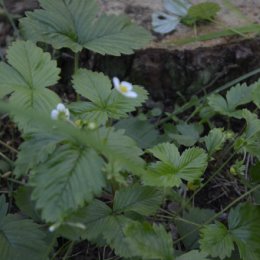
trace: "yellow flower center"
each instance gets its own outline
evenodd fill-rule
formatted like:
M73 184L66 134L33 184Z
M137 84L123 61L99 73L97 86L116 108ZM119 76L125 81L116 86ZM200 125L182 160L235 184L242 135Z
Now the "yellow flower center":
M122 85L119 86L121 92L123 93L127 93L128 92L128 88L126 86Z

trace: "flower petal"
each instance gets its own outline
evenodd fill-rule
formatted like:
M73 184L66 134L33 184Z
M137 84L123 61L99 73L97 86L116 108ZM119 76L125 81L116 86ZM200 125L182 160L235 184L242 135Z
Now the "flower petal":
M138 94L137 93L133 91L128 91L130 92L124 93L124 97L125 96L129 98L137 98L138 96Z
M116 77L113 78L113 83L115 88L118 89L120 85L120 80Z
M57 120L59 115L59 111L55 109L51 111L51 117L53 120Z
M122 80L121 85L125 86L128 90L129 91L131 91L133 89L133 85L131 83L124 81L123 82Z
M66 108L64 104L60 103L59 103L56 108L59 112L65 112L66 110Z

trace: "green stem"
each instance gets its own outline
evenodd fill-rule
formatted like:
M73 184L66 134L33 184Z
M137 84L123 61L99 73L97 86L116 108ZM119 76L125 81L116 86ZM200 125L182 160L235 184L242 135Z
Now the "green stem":
M75 52L74 63L74 75L76 73L79 68L79 52L77 52L76 54ZM76 99L78 101L80 101L80 96L77 92Z
M13 165L14 164L12 160L11 160L1 152L0 151L0 156L4 159L11 165Z
M190 115L185 121L187 123L200 111L203 106L201 105L199 105Z
M196 226L200 228L202 226L200 224L190 221L186 219L180 217L176 217L175 220L178 220L185 223Z
M14 35L18 38L20 38L20 34L18 29L12 16L8 11L4 2L4 1L5 0L1 1L1 4L6 15L6 16L8 19L10 23L13 28L14 32Z
M76 73L79 67L79 52L77 52L76 54L75 52L74 63L74 73Z
M52 260L53 260L57 259L59 255L66 247L70 245L71 241L68 241L60 247L59 248L53 255L51 259Z
M234 33L235 34L236 34L244 38L245 38L249 37L245 34L241 32L235 28L233 27L227 26L223 23L219 21L217 21L213 19L211 19L211 22L217 24L215 25L220 25L220 26L225 28L223 29L226 29Z
M64 260L65 260L69 258L69 254L71 254L73 248L75 243L73 240L69 245L67 250L63 258L61 259Z
M19 152L17 150L4 142L0 140L0 144L7 148L13 152L17 154Z
M26 183L16 180L12 178L8 178L6 179L12 183L18 184L21 185L26 186Z
M189 200L189 202L193 200L196 195L205 187L220 173L233 158L236 154L237 153L233 153L221 166L221 167L212 174L205 183L203 183L199 189L195 191Z

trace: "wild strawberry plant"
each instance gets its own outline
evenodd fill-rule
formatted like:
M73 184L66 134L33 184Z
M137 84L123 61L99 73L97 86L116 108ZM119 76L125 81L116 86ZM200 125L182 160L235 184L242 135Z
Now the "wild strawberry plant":
M20 27L25 39L14 42L7 51L6 62L0 63L0 95L5 100L0 103L0 110L7 113L20 130L23 139L14 163L4 155L12 170L4 172L0 179L11 187L7 196L0 196L0 257L5 260L42 259L67 259L74 248L83 241L113 250L114 259L206 260L215 259L230 259L255 260L260 258L259 244L260 240L259 177L260 120L257 115L260 104L260 82L251 85L239 84L232 88L223 96L216 92L207 96L193 98L185 104L177 107L170 113L165 113L156 125L151 123L159 116L152 113L129 115L144 104L149 96L144 88L116 78L111 79L102 73L78 67L78 58L81 50L85 48L98 53L114 55L129 54L148 43L150 39L150 34L123 16L108 16L101 13L95 0L40 0L41 9L29 12L20 21ZM230 166L230 175L243 186L241 194L216 211L208 204L200 208L193 203L197 195ZM36 45L42 46L50 45L61 52L68 48L75 53L75 70L67 87L72 87L77 94L76 102L63 100L50 88L59 81L61 70L52 56ZM235 118L241 127L236 131L229 127ZM219 116L222 123L221 128L217 126ZM61 237L69 241L61 245ZM171 209L173 203L178 206Z

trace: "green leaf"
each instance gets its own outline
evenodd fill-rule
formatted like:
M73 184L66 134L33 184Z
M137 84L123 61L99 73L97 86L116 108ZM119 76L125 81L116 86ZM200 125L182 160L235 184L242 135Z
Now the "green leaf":
M205 2L198 4L194 5L189 8L187 16L182 19L182 23L183 22L188 25L191 25L201 21L211 21L215 18L217 14L220 10L220 8L219 4L211 2Z
M244 260L252 260L259 259L260 257L259 242L260 244L260 227L259 223L260 215L260 206L254 206L247 203L238 205L235 209L231 209L228 219L228 225L230 234L232 238L237 245L240 253L241 258Z
M126 257L130 257L134 255L133 254L129 247L124 234L124 228L129 224L134 222L134 221L122 215L118 215L114 214L111 208L107 206L103 201L95 200L86 207L79 210L79 211L66 221L59 231L62 235L66 235L70 238L77 236L81 236L83 239L87 239L93 242L96 242L104 238L111 248L115 249L116 254ZM84 229L74 228L70 226L66 226L65 227L66 223L79 223L85 227Z
M252 92L253 100L253 101L258 108L260 108L260 80L257 81L257 82L253 84L254 88Z
M172 240L171 235L167 233L162 225L158 225L158 227L155 223L152 227L149 223L134 223L128 225L125 230L125 234L128 242L133 252L135 252L135 256L139 256L145 259L151 259L170 260L174 259L173 241Z
M178 144L186 146L192 146L199 140L201 132L201 127L200 125L183 123L182 124L178 124L176 127L178 131L181 134L174 134L172 135L174 140L176 140Z
M193 223L200 225L201 225L203 224L216 214L213 210L193 207L188 210L189 211L184 211L182 217L184 219ZM198 229L191 234L183 239L182 241L186 249L194 249L198 248L199 233ZM178 232L181 237L183 237L188 234L191 230L195 230L197 227L196 225L190 224L187 223L177 219L175 222Z
M102 171L103 161L93 149L81 147L74 147L69 144L58 147L55 151L44 164L39 165L36 169L36 173L33 177L31 181L34 187L32 197L36 202L37 209L41 209L42 214L42 218L49 222L61 222L65 216L72 211L77 209L87 201L91 201L95 195L100 195L102 189L105 185L105 180Z
M127 171L139 176L144 173L145 162L140 156L144 153L141 149L137 147L135 142L129 137L125 135L123 130L119 130L115 131L112 127L107 129L104 128L99 130L99 136L102 141L100 144L99 150L110 162L117 163L117 167L122 171Z
M81 95L92 102L79 102L75 103L70 106L72 112L79 116L84 120L93 121L99 124L105 124L108 118L117 119L127 116L127 113L134 111L137 107L142 105L147 98L147 92L142 88L134 85L134 91L138 92L138 97L133 99L132 98L128 98L119 93L115 88L111 89L112 87L110 79L102 73L93 72L83 69L79 69L73 77L73 86L76 91Z
M162 196L161 192L160 192L155 189L150 187L145 187L136 185L123 189L122 189L116 192L114 200L113 209L116 212L128 212L130 211L138 213L144 216L148 216L154 214L159 209L160 205L162 202Z
M260 207L251 205L247 203L243 203L232 209L231 210L228 217L228 230L226 226L218 222L216 224L208 225L202 230L202 238L200 241L202 251L206 252L215 257L219 257L222 259L226 256L230 257L231 253L234 249L234 242L239 249L240 257L244 260L252 260L259 259L260 255L259 245L260 239L259 235L260 231L259 218L260 220Z
M223 129L217 128L213 128L209 133L204 139L208 153L211 155L215 152L220 150L225 142L226 140L226 136L223 131Z
M218 258L223 259L226 257L230 257L233 250L234 250L234 246L233 242L232 237L225 225L219 222L214 223L216 224L211 224L204 227L201 231L200 247L202 251L203 252L207 253L213 257L220 257Z
M249 173L250 176L253 183L259 184L260 182L260 163L258 160L254 165L250 166Z
M226 99L219 95L220 94L215 94L211 95L208 99L209 106L214 109L214 111L226 116L233 117L240 119L242 116L242 111L237 109L238 106L246 104L251 102L252 100L252 91L254 90L254 86L249 86L248 88L246 84L242 84L242 85L239 84L229 90L226 95Z
M246 120L247 124L247 126L245 132L245 138L248 140L255 137L260 131L260 120L259 120L257 115L253 113L246 109L243 109L242 111L242 115L245 120Z
M36 211L35 207L35 203L36 202L32 201L31 197L33 189L30 187L26 186L22 186L16 191L15 196L15 200L16 204L23 213L37 222L41 222L41 220L39 212Z
M28 111L23 109L19 109L15 106L0 101L0 110L5 112L12 113L22 118L30 118L34 124L33 126L36 128L39 135L46 136L46 133L50 134L59 140L64 141L61 143L72 143L77 147L88 148L92 148L104 157L110 165L117 164L118 171L129 172L139 176L145 172L145 161L141 158L143 151L137 147L135 142L129 137L125 135L123 130L116 130L113 128L102 127L94 131L86 129L79 129L67 122L51 120L50 116L43 115L38 112ZM41 154L39 156L39 161L40 161L46 157ZM24 164L26 170L26 165L27 160ZM30 163L29 157L25 157L29 160Z
M26 17L20 20L21 30L25 38L29 39L36 42L39 41L53 45L53 47L59 49L64 47L69 48L74 52L78 52L85 48L101 54L108 54L118 56L121 54L131 54L136 49L142 48L150 41L151 37L147 31L139 26L135 25L125 16L108 16L99 12L99 8L97 4L96 0L54 0L40 0L39 2L43 9L37 10L33 12L27 12Z
M46 260L48 250L47 246L44 241L45 235L41 230L40 232L39 226L30 220L23 219L19 219L17 215L6 215L7 211L7 205L3 196L1 196L0 199L0 245L1 259L8 260L29 260Z
M124 129L126 134L135 140L140 148L146 149L155 145L159 142L159 133L152 124L145 120L141 120L135 117L129 117L131 118L124 119L119 121L115 126L118 129Z
M64 138L50 134L46 133L34 133L29 136L20 146L17 160L15 162L15 167L14 172L15 176L19 178L19 177L27 175L29 171L39 164L45 162L48 158L49 154L53 153L56 147Z
M3 97L11 93L10 102L22 108L30 109L36 111L47 114L50 114L51 110L60 102L60 98L53 92L46 88L47 87L56 84L59 78L60 69L58 69L56 61L51 61L51 56L47 53L45 53L33 43L21 41L17 41L7 50L7 59L10 65L4 63L0 63L0 97ZM23 124L20 126L26 127L27 122L18 122Z
M147 173L143 177L144 182L148 185L160 187L178 187L182 182L182 180L190 181L194 181L200 178L207 166L207 154L202 149L198 148L192 148L185 150L181 156L177 148L174 144L167 143L163 143L158 145L153 148L148 150L150 152L157 158L161 161L155 163L150 166Z
M228 104L229 110L234 111L238 106L246 104L252 101L252 90L255 88L251 86L248 87L246 84L239 85L241 84L239 84L234 87L233 87L228 91L226 95L226 99Z
M209 258L207 258L207 254L202 252L200 252L197 250L193 250L180 256L175 259L178 260L209 260Z
M243 118L245 118L247 123L247 127L246 127L245 131L239 141L239 138L237 142L237 147L244 152L246 152L258 158L259 161L260 157L259 149L260 141L260 120L259 120L257 115L253 113L246 109L243 109L242 112ZM238 143L241 142L240 144Z
M87 70L83 69L79 69L73 76L73 86L77 93L81 95L91 101L95 104L101 106L105 105L106 100L108 99L111 93L112 84L111 83L110 79L102 73L94 72Z
M148 150L149 152L153 154L153 156L162 161L167 163L178 164L180 158L180 154L177 147L173 144L169 143L162 143L164 144L160 144Z

